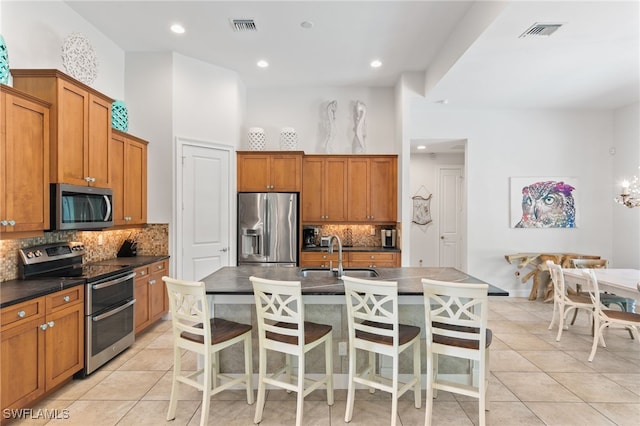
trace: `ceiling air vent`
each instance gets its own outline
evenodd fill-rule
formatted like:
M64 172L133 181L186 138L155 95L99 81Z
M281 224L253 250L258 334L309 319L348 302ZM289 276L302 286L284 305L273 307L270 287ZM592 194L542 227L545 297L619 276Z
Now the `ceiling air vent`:
M231 22L233 28L235 32L253 32L258 31L254 19L232 19Z
M554 33L554 32L564 24L558 23L536 23L533 25L518 37L520 38L529 37L547 37Z

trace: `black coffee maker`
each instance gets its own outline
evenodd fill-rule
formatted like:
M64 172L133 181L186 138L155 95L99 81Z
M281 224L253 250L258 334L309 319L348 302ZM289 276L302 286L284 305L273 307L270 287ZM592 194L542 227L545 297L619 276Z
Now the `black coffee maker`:
M315 240L315 229L313 228L304 228L303 231L303 243L306 248L316 247Z

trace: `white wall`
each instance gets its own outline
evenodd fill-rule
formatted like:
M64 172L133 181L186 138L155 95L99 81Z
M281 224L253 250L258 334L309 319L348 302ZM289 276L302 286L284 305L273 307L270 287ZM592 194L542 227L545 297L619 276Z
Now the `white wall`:
M129 115L129 133L149 141L147 157L147 222L152 223L171 223L172 207L173 164L172 160L173 146L173 85L173 55L167 51L162 53L130 53L126 55L126 99Z
M98 61L97 79L89 86L114 99L124 99L124 52L116 44L106 37L64 3L57 1L32 2L28 1L1 1L0 6L0 28L8 48L10 68L40 68L65 70L62 60L61 49L65 39L70 33L79 32L87 38L95 51Z
M640 120L640 104L638 103L616 110L614 114L614 140L613 145L616 151L613 161L613 179L612 198L620 193L620 182L625 179L630 180L632 175L640 176ZM640 208L631 209L612 203L613 215L613 250L612 267L640 269Z
M333 100L337 101L335 148L334 153L353 153L354 124L353 113L354 102L360 100L367 105L366 128L366 153L398 153L395 142L395 114L394 93L392 88L347 87L321 87L313 88L306 87L301 88L247 89L247 114L242 132L240 149L248 149L247 129L254 126L264 128L267 140L266 150L279 150L279 136L281 127L294 127L298 135L298 149L310 153L325 153L324 143L326 134L326 104Z
M608 152L613 142L613 113L604 111L573 112L569 111L466 110L431 104L415 99L411 114L412 138L467 139L467 187L468 273L504 289L515 290L512 294L526 296L530 287L520 284L514 276L515 266L506 264L504 254L522 252L558 252L593 253L612 259L612 209L611 194L612 158ZM509 229L509 178L513 176L571 176L580 179L577 190L579 222L577 229ZM404 194L407 200L413 194Z
M426 225L419 225L410 221L403 226L403 237L406 238L409 234L410 242L410 249L409 266L439 267L438 257L439 243L438 227L439 221L439 202L441 198L438 193L438 167L448 165L464 165L464 153L459 154L411 154L409 176L410 195L407 201L407 206L411 206L411 197L417 194L424 196L429 193L433 194L430 205L432 222Z

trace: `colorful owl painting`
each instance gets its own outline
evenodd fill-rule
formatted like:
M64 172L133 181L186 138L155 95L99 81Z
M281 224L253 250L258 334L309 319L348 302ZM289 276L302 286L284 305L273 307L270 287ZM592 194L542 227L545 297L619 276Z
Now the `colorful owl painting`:
M514 226L517 228L573 228L576 226L575 217L575 203L572 191L576 188L561 181L545 181L543 182L536 182L522 188L522 219Z

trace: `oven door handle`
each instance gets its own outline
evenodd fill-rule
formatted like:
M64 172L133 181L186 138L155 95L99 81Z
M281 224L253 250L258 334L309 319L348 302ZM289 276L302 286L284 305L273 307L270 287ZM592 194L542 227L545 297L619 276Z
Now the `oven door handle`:
M92 285L92 289L97 290L121 283L130 279L134 278L136 275L135 271L123 277L113 280L106 281L101 283Z
M124 310L133 305L136 301L136 299L134 299L129 302L115 309L100 315L92 318L93 321L96 322L102 320L118 313Z

